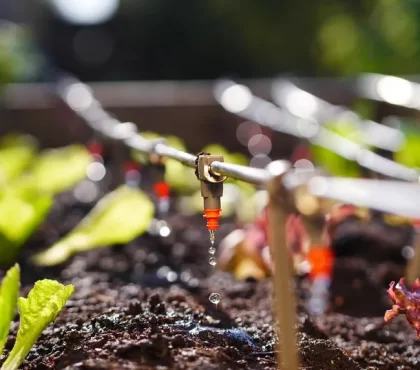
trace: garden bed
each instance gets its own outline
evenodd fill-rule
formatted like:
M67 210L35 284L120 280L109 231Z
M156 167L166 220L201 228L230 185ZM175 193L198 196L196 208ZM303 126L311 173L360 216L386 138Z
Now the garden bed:
M127 245L100 249L77 255L61 267L38 269L27 263L28 257L56 240L74 227L90 207L76 202L70 192L60 196L47 221L26 246L20 258L24 294L40 278L55 278L61 282L74 284L76 290L57 320L46 329L22 365L22 369L243 369L276 369L276 352L272 313L271 280L237 282L228 273L216 272L208 263L208 233L201 217L186 217L174 215L168 220L174 231L167 239L145 235ZM337 258L331 292L332 312L320 317L309 317L304 307L307 285L306 280L298 280L296 287L298 302L298 343L302 369L420 369L420 348L414 330L402 315L389 324L384 324L383 313L392 306L385 292L389 282L403 277L404 263L386 262L387 258L399 252L400 245L384 249L383 245L355 239L346 241L345 248L355 248L354 253L345 253ZM217 235L217 241L236 227L233 220L224 219ZM211 292L219 292L223 298L218 307L208 301L208 297ZM6 347L6 355L13 345L17 327L16 322Z

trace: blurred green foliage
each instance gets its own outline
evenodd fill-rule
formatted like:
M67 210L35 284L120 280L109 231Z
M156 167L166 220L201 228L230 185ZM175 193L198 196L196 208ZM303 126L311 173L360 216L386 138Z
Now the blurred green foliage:
M153 203L145 193L138 189L131 188L127 186L121 186L100 200L90 213L66 236L49 248L35 256L34 260L37 264L49 266L62 263L74 254L107 245L120 244L128 243L135 238L146 232L153 218L155 208Z
M26 198L21 197L12 191L3 191L0 196L0 266L8 265L14 262L21 248L26 241L32 234L42 223L47 215L53 203L53 198L47 194L38 194L37 196Z
M33 138L28 136L23 135L11 134L0 138L0 187L9 183L21 174L26 169L27 169L33 160L37 152L37 145Z
M365 0L352 3L343 1L323 2L318 11L321 21L317 40L319 47L318 60L323 71L329 70L342 75L350 75L361 72L374 72L390 74L403 74L418 73L418 61L420 50L420 3L416 0L375 0ZM331 7L332 2L335 6Z
M5 83L16 81L28 80L34 77L38 71L41 61L41 56L33 50L31 43L32 41L30 30L19 25L9 22L0 21L0 86Z
M126 0L121 2L117 17L107 24L99 26L93 31L103 32L100 39L115 47L111 57L101 64L89 64L79 56L72 46L79 28L53 21L45 28L45 18L39 21L38 30L43 46L61 67L74 73L85 80L207 79L228 75L235 77L267 77L286 72L302 75L351 75L362 72L375 72L389 74L409 74L418 72L417 60L419 56L420 34L420 2L416 0L333 0L315 1L299 0L287 1L223 0L199 1L195 0L173 1L162 0L148 1ZM94 47L95 37L89 37L94 41L85 40L84 48ZM44 1L36 0L36 6L45 5Z
M33 138L25 135L12 134L4 136L0 140L0 266L8 265L15 261L22 246L33 233L43 222L53 204L55 194L70 189L85 177L87 167L92 160L87 150L83 146L75 145L63 148L38 152L37 144Z

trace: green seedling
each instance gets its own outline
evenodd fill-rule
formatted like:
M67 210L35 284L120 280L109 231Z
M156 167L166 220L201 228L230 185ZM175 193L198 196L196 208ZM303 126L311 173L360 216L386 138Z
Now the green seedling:
M36 282L34 287L29 293L27 298L17 298L19 290L20 271L18 265L10 269L3 280L0 290L0 333L0 353L2 352L10 327L11 322L16 312L16 303L18 308L20 316L20 324L15 343L12 349L0 370L17 370L20 365L45 328L54 320L64 307L67 301L74 291L74 285L69 285L65 286L55 281L46 279Z
M62 263L72 256L73 254L108 245L128 243L135 238L146 232L153 218L155 209L152 202L145 193L140 190L123 185L118 188L104 197L73 231L46 250L38 254L34 258L34 262L39 265L50 266Z
M92 160L88 151L84 146L78 145L73 145L62 148L47 150L42 152L32 165L29 177L26 180L33 183L38 191L54 194L70 189L86 177L87 169Z
M0 266L4 266L9 264L16 260L17 255L23 245L32 234L42 223L47 215L53 204L53 199L50 195L44 194L39 194L35 197L27 198L26 199L11 191L6 191L0 195Z
M20 286L20 270L17 264L9 270L4 278L0 287L0 313L1 311L0 320L0 354L2 353L9 333L11 323L15 315Z
M37 152L37 147L36 143L32 137L23 135L6 135L0 141L0 186L4 186L16 178L25 170L30 166Z

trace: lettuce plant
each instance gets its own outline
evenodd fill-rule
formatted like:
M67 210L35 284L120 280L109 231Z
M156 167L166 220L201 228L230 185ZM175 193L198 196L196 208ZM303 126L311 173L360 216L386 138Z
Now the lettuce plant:
M0 310L2 314L0 316L0 355L4 348L10 328L10 325L15 315L16 308L20 286L20 270L18 265L14 265L7 273L1 284L0 289Z
M32 137L23 135L14 135L7 135L1 138L0 143L0 186L4 186L19 176L23 171L27 169L32 162L37 151L36 143Z
M18 298L20 273L18 265L9 270L0 287L0 330L0 354L4 346L17 305L20 316L20 324L15 343L12 349L0 370L16 370L20 365L45 328L54 320L64 307L66 302L74 291L74 285L69 285L65 286L55 281L46 279L36 282L34 287L29 293L27 298Z
M45 192L52 194L56 194L71 188L86 177L86 172L88 165L92 162L92 158L87 149L81 145L73 145L62 148L46 150L41 153L35 160L27 177L22 180L31 182L38 191Z
M385 312L384 318L385 322L389 322L399 314L404 313L409 323L416 331L418 339L420 336L420 280L416 279L412 285L411 290L406 287L404 282L404 278L401 278L397 285L394 281L390 283L390 287L387 292L393 303L392 309Z
M41 224L47 215L53 203L53 198L47 194L39 194L33 197L23 197L11 190L0 195L0 266L10 265L15 260L18 253L25 242L31 235Z
M67 235L52 246L34 257L35 263L46 266L50 266L62 263L74 254L107 245L128 243L135 238L146 232L153 218L155 209L153 203L143 191L123 185L118 188L101 199L89 214L82 220L80 224Z

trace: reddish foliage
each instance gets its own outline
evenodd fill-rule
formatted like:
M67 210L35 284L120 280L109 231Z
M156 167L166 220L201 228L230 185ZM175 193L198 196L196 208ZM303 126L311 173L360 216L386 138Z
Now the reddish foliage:
M390 287L387 292L394 303L392 309L385 312L384 318L385 322L389 322L400 313L405 313L407 319L411 326L415 328L417 333L417 337L420 338L420 280L416 279L410 291L404 284L404 278L401 278L399 282L395 286L395 282L391 282Z
M328 215L326 216L326 220L323 232L323 243L327 245L331 245L332 236L333 236L338 225L348 217L357 217L361 219L368 218L361 209L353 205L349 204L341 204L334 207Z
M285 228L286 232L286 243L289 250L293 256L299 255L305 258L308 251L310 240L306 230L302 222L301 216L295 214L291 214L288 218L286 222Z

